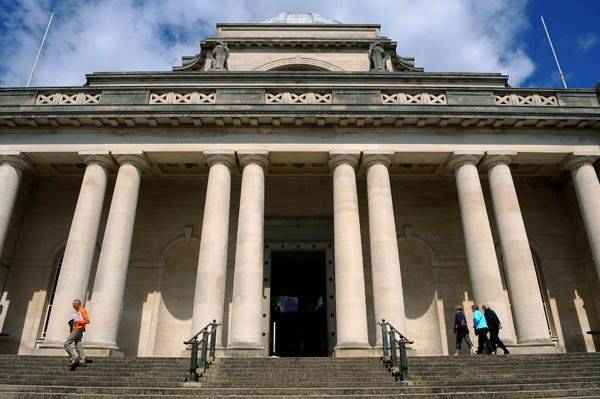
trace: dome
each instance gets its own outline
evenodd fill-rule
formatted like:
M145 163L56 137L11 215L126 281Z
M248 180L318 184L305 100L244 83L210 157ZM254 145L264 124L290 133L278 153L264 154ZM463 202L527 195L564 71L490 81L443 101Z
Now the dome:
M330 19L325 18L318 14L314 13L292 13L284 12L286 13L281 13L276 16L272 18L266 19L257 23L264 24L339 24L341 22Z

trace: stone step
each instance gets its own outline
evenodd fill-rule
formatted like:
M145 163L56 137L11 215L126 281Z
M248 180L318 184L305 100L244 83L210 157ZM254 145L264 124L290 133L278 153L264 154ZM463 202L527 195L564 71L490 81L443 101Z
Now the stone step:
M16 392L27 392L70 393L89 394L93 393L100 394L124 394L129 393L157 395L177 395L186 394L209 395L283 395L288 394L292 391L297 394L308 395L340 395L344 394L367 395L385 395L413 393L422 393L432 394L464 392L468 390L475 390L479 392L488 391L517 391L582 389L600 389L600 382L596 383L554 384L525 384L503 385L490 385L470 387L458 386L419 387L411 386L385 387L355 387L333 388L208 388L153 388L141 387L119 388L58 386L0 385L0 393L5 391Z
M433 399L452 399L456 398L469 399L480 399L483 397L491 397L495 399L530 399L553 398L598 398L599 390L562 390L558 391L485 392L481 392L430 394L410 394L402 395L402 397L412 398ZM169 395L127 394L123 395L117 394L81 394L59 393L34 393L12 392L4 392L2 397L6 399L62 399L66 398L87 399L123 399L136 398L140 399L169 398L187 399L198 398L197 394L181 395ZM232 399L236 398L245 399L255 398L268 399L288 399L311 398L322 397L319 395L302 395L288 394L286 395L239 395L229 396L215 395L201 396L204 398L227 398ZM346 395L335 395L327 396L328 399L386 399L396 398L396 395L359 395L350 394Z

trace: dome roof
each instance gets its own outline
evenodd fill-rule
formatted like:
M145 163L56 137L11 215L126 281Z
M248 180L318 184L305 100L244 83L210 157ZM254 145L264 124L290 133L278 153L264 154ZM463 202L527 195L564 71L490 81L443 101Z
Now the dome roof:
M339 24L341 22L330 19L325 18L318 14L314 13L291 13L285 12L279 14L275 17L263 20L257 23L266 24Z

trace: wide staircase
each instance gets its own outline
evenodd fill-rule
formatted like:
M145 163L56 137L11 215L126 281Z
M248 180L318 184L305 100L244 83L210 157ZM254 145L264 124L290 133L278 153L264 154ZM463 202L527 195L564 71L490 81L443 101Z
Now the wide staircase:
M427 357L409 358L409 370L410 382L397 381L379 358L299 358L219 359L211 365L195 384L183 384L188 373L189 359L175 358L96 358L93 363L69 372L66 358L28 356L0 355L0 398L25 399L37 398L50 399L75 398L79 399L120 398L290 398L322 397L337 398L377 398L398 397L435 398L600 398L600 354L563 354L559 355L521 355L499 356Z

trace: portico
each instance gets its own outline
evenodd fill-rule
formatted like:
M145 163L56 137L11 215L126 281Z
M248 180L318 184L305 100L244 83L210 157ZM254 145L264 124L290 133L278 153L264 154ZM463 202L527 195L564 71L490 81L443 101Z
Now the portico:
M87 75L88 85L64 95L60 89L0 89L0 243L4 249L0 271L0 330L10 335L0 339L0 352L59 354L73 297L83 299L92 319L85 340L91 352L99 355L178 356L186 349L182 342L214 319L222 325L217 340L221 356L269 356L275 339L292 354L301 355L304 340L327 356L378 356L381 340L376 323L384 318L414 341L414 355L447 354L453 351L453 305L489 304L503 321L502 337L514 352L596 351L599 344L584 332L600 325L600 190L597 167L600 155L598 90L540 90L507 88L507 77L499 74L429 74L414 66L412 59L396 55L394 42L379 35L379 26L326 23L279 23L220 25L218 36L205 41L199 55L185 58L173 72ZM297 326L298 320L314 320L316 334L276 334L277 322ZM344 71L307 69L307 59L319 56L322 60ZM264 65L275 62L274 70L257 64L247 71L244 63L264 51ZM284 35L282 54L262 43ZM304 286L298 288L284 278L287 264L290 275ZM347 44L337 58L326 51ZM259 44L252 38L255 31L264 32ZM312 50L296 50L310 40Z

